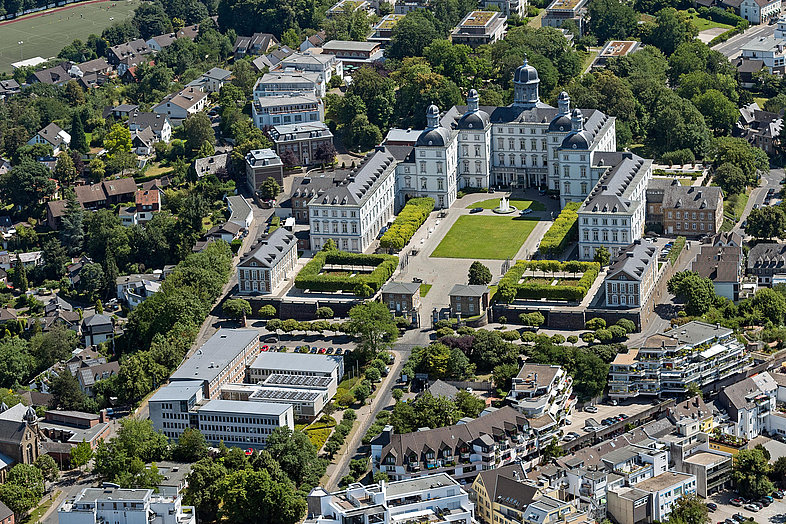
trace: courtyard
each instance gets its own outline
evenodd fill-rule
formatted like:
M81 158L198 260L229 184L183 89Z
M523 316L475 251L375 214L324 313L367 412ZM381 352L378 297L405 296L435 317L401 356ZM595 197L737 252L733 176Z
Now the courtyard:
M530 209L533 211L545 211L546 207L543 203L533 200L513 199L509 200L510 206L515 207L518 211L522 211L526 209ZM491 199L483 200L466 206L467 209L477 208L479 207L485 209L494 209L498 207L500 203L500 198L493 198Z
M463 215L458 218L445 236L430 256L434 258L458 258L488 260L496 259L501 260L513 258L519 250L539 221L537 217L532 217L485 215ZM475 204L471 207L480 207Z

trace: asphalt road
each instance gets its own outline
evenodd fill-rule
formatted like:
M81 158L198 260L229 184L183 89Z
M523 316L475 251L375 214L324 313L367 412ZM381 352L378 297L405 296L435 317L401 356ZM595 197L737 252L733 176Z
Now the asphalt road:
M761 38L774 35L776 25L762 24L764 25L755 25L750 28L740 35L736 35L725 42L717 45L711 48L720 52L728 58L733 59L740 55L743 47L752 42Z
M746 221L749 214L755 205L763 206L767 193L770 188L774 188L776 196L781 188L781 181L784 177L784 169L771 169L769 172L761 177L761 185L751 191L747 205L738 222L733 229L733 231L745 236L745 231L741 228L741 224Z

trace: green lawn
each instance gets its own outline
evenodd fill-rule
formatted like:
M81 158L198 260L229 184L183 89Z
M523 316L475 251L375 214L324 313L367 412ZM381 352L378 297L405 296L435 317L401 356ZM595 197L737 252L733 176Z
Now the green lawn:
M537 223L537 219L517 218L512 218L505 216L495 216L463 215L458 218L445 237L430 256L442 258L493 259L506 259L514 257Z
M543 211L547 208L541 202L528 200L514 200L510 200L510 205L517 208L520 211L530 208L534 211ZM480 207L484 209L494 209L499 206L500 200L495 198L496 199L487 199L467 206L466 208L469 209Z
M685 178L678 178L680 184L684 186L689 186L693 185L693 180Z
M29 16L5 25L0 26L0 72L12 72L11 63L19 61L21 57L26 59L38 56L46 59L56 56L62 48L69 44L76 38L86 41L89 34L101 35L102 30L115 22L120 22L131 16L134 10L139 4L141 0L116 0L76 6L60 11L48 11L44 16ZM20 47L19 41L24 42Z
M421 297L425 297L427 295L430 290L432 286L431 284L421 284L420 287L420 295Z
M739 220L747 204L749 197L749 193L742 193L735 195L731 195L724 200L724 215L730 218L735 222Z
M692 15L685 12L683 12L688 18L693 26L699 31L703 31L709 29L715 28L732 29L733 26L726 24L715 22L714 21L699 17L697 13Z

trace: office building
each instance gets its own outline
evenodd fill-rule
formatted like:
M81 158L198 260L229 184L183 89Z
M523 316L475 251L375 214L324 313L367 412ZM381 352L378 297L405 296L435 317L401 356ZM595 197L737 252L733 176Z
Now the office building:
M294 277L294 273L298 258L297 249L297 241L294 235L284 228L278 228L265 238L257 241L237 265L238 277L238 294L265 294L274 293L288 280Z

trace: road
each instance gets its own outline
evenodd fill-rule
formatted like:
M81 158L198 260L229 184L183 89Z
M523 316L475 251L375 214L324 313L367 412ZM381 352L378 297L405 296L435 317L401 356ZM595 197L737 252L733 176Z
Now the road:
M767 193L770 188L774 188L776 196L781 188L781 182L784 177L784 169L772 169L767 173L761 176L761 186L752 190L745 208L737 224L734 225L733 231L745 236L744 231L740 225L746 220L754 205L763 206Z
M736 35L725 42L714 46L712 49L720 52L729 59L734 59L740 55L743 47L750 43L759 39L774 35L776 25L761 24L753 26L740 35Z

